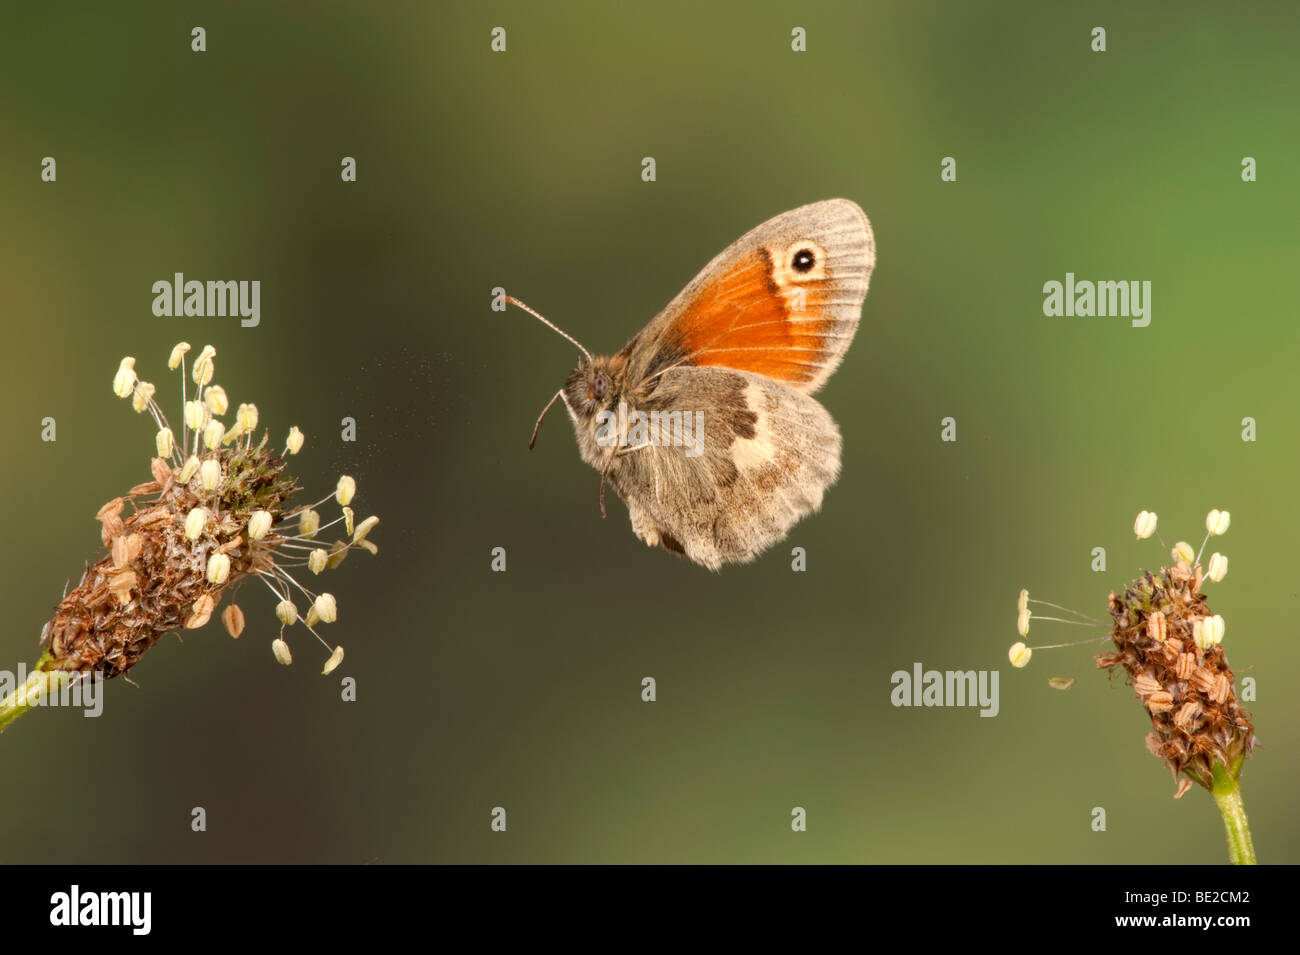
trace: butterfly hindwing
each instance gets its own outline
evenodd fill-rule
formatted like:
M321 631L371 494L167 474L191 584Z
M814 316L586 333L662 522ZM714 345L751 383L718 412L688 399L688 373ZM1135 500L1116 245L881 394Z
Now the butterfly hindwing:
M725 562L747 562L783 537L797 520L820 507L825 488L838 477L842 438L827 410L806 394L761 374L714 367L679 367L662 373L652 394L639 405L642 411L676 422L678 412L692 414L694 448L661 444L621 449L609 477L628 506L634 532L648 544L662 546L716 571Z

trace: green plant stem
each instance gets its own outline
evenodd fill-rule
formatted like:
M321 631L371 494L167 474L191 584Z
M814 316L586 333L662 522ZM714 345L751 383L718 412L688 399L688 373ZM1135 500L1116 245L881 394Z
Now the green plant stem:
M1213 782L1212 793L1223 819L1228 845L1230 863L1236 865L1255 865L1257 861L1242 797L1238 776L1219 763L1215 763L1213 770Z
M41 665L50 658L47 653L36 663L35 668L24 683L0 700L0 733L22 715L38 705L45 696L59 691L60 687L75 675L70 671L45 671L40 669Z

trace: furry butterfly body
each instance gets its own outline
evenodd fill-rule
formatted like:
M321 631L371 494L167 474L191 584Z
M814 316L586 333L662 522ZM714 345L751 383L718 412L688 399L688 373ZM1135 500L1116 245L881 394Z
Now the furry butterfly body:
M782 538L798 520L821 506L824 492L840 473L841 436L830 414L812 397L841 362L856 330L875 259L874 237L864 212L851 200L835 199L808 205L777 216L746 234L712 260L678 296L616 355L596 358L587 352L552 401L561 398L573 423L581 457L601 473L601 495L607 481L627 505L634 533L648 545L663 547L716 571L725 563L747 563Z

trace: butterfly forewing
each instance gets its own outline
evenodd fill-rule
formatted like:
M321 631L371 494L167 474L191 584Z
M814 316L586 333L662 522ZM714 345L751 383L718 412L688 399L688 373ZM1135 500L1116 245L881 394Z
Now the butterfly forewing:
M853 201L838 199L811 204L775 217L743 236L716 257L623 351L629 358L629 384L654 377L670 367L724 367L759 374L811 394L821 387L838 365L854 336L875 259L874 243L867 217Z

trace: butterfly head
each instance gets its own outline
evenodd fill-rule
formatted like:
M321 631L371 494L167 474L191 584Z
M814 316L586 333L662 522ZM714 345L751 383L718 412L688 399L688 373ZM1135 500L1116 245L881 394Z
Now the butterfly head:
M601 411L615 408L624 392L626 360L620 356L608 357L598 356L581 360L567 380L562 391L562 396L568 409L577 421L585 423Z
M581 343L530 307L512 296L506 296L506 301L527 312L578 348L582 357L564 385L547 404L536 421L529 445L530 449L534 446L543 420L556 401L562 398L580 436L591 432L591 422L601 410L614 408L623 393L623 385L626 375L627 359L624 353L613 357L593 356Z

